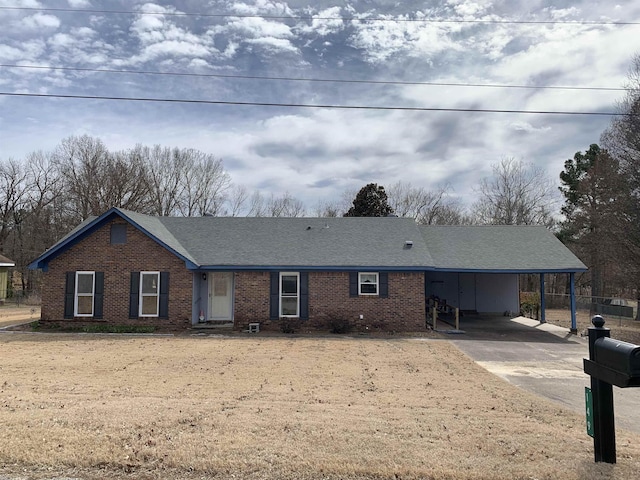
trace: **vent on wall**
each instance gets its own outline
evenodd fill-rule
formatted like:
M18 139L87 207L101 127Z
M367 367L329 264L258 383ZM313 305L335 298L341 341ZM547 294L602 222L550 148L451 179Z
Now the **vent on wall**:
M413 241L408 240L406 241L405 242L405 248L411 248L413 245Z

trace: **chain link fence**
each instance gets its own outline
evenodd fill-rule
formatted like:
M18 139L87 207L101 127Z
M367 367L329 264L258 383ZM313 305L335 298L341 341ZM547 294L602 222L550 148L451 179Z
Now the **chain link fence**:
M6 298L4 301L4 305L8 307L11 306L17 307L28 306L40 306L41 302L41 296L39 290L33 289L22 289L13 287L8 289Z
M637 308L637 301L630 299L611 297L599 297L576 295L576 311L594 315L598 314L609 317L613 317L632 320L636 318ZM545 293L545 301L546 309L557 309L570 310L570 295Z

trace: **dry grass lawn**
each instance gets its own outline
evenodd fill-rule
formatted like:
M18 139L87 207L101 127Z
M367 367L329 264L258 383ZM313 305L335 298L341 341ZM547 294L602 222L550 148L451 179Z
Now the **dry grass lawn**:
M605 327L611 328L611 337L632 343L640 344L640 322L633 319L605 315ZM546 321L569 329L571 325L571 315L569 310L553 309L546 310ZM591 320L594 315L584 310L578 310L576 313L576 325L579 333L586 333L587 329L592 326Z
M592 440L585 433L584 418L510 385L476 365L445 340L322 337L148 337L12 333L0 335L0 478L124 478L349 479L353 478L516 479L607 479L636 478L640 467L640 436L618 430L618 465L594 464Z
M18 307L12 306L0 306L0 328L18 323L36 320L40 319L40 306L22 306Z

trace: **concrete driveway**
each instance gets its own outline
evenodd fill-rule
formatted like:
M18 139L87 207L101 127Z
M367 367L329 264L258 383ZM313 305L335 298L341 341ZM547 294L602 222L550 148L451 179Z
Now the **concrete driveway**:
M493 317L489 318L475 317L462 319L460 327L466 334L451 335L453 343L476 362L488 370L513 384L559 403L581 414L585 414L584 387L590 385L590 377L583 373L582 358L588 358L588 339L569 334L566 329L548 324L541 324L536 321L522 317L511 319L504 317ZM614 400L616 428L623 428L640 433L640 388L621 389L614 386Z

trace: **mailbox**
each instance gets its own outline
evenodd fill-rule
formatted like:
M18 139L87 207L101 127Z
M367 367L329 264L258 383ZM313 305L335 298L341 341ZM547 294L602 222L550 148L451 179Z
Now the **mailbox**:
M640 387L640 346L610 338L610 329L604 327L605 321L603 317L597 315L592 318L593 327L589 327L589 359L584 359L584 372L591 376L592 405L587 407L591 412L589 419L593 420L594 455L596 462L616 463L615 430L615 421L612 385L620 387Z
M627 374L633 377L640 376L640 346L633 344L605 337L595 341L595 361L601 365Z
M593 359L584 361L585 372L612 385L620 387L635 387L640 386L640 346L606 337L595 339Z

